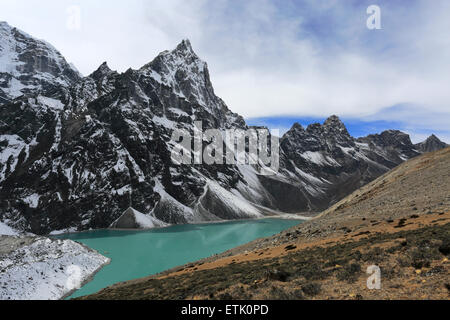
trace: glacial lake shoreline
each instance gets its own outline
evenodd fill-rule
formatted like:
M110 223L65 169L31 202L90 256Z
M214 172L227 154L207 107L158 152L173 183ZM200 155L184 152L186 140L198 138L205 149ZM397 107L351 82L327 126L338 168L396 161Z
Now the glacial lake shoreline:
M74 298L88 295L115 284L123 282L151 276L179 266L213 256L261 238L269 237L301 223L307 219L300 219L273 217L265 217L261 219L223 221L183 225L177 225L161 228L145 230L119 230L107 229L52 235L51 238L62 239L69 239L80 243L111 259L110 264L105 266L94 275L89 282L85 283L81 288L65 298Z
M120 231L145 232L155 230L159 230L177 226L201 225L205 225L222 224L239 222L256 221L264 220L269 219L273 219L292 220L304 222L312 219L320 213L308 213L308 215L292 214L287 214L273 215L256 218L229 220L207 221L202 221L193 223L170 225L162 227L146 228L105 228L93 229L82 231L68 232L64 232L46 235L51 238L56 238L60 239L62 237L93 232L102 231Z

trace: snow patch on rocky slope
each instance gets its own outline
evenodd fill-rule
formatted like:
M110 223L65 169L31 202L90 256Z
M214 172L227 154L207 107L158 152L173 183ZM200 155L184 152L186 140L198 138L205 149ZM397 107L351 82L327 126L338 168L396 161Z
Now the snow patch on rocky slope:
M0 236L4 235L5 236L17 236L19 233L15 230L7 225L1 222L0 223Z

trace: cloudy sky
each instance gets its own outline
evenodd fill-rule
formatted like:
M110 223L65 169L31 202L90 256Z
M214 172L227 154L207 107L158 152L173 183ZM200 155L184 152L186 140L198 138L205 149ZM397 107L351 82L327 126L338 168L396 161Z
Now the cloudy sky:
M121 71L131 68L138 68L150 61L161 51L174 48L183 38L190 38L195 51L208 63L216 93L223 98L232 110L239 113L255 124L265 124L285 130L295 121L305 124L322 120L332 114L338 114L348 125L351 133L358 136L393 128L408 132L415 143L433 132L450 143L450 18L450 1L442 0L367 0L244 0L70 0L0 0L0 19L52 44L86 76L106 60L111 68ZM368 30L366 22L368 18L367 9L373 3L381 8L381 30Z

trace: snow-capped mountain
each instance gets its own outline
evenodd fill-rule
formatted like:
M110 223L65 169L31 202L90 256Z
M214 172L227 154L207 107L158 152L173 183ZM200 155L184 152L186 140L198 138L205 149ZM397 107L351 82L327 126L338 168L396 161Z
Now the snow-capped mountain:
M130 69L123 73L112 71L105 62L92 74L83 78L69 66L55 49L3 23L0 43L3 51L0 57L3 79L14 79L31 88L12 95L10 82L1 88L9 101L0 101L0 221L15 229L41 234L64 230L82 230L108 227L129 218L135 223L160 225L259 217L270 214L306 212L323 209L402 162L419 154L407 135L393 131L358 139L352 138L341 121L335 116L320 124L311 125L306 130L297 124L281 139L280 172L274 176L261 176L256 167L247 165L176 165L171 160L173 129L181 129L194 133L194 121L202 120L204 129L247 129L243 118L229 110L225 103L215 95L206 63L195 54L189 41L184 39L173 51L166 51L138 70ZM24 51L29 59L46 54L48 64L59 68L39 68L21 69ZM50 81L36 85L34 79L44 78Z
M437 137L433 134L423 142L415 145L417 149L421 152L425 153L428 152L432 152L440 150L449 146L449 145L443 142Z
M44 95L52 94L59 86L67 87L80 80L80 74L70 65L66 61L62 55L52 46L44 41L36 39L4 22L0 22L0 101L5 102L23 95L27 95L39 92Z
M351 137L342 121L337 116L332 116L322 124L312 124L305 129L299 124L295 124L283 137L281 141L281 147L284 153L284 170L280 173L288 178L290 182L277 186L281 201L279 205L283 211L306 210L323 210L357 189L378 177L404 161L419 155L407 134L397 131L389 131L359 139ZM275 186L273 179L269 179L266 187ZM296 186L296 190L291 190L292 186ZM283 199L283 194L287 194Z

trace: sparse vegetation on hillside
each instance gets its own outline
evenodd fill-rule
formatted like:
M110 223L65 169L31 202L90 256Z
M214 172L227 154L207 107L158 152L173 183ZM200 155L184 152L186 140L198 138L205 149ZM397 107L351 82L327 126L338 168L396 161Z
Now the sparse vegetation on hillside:
M161 279L150 279L146 281L106 289L97 294L86 298L93 299L190 299L196 298L209 299L324 299L337 299L348 298L359 299L388 296L400 298L403 294L409 293L404 298L418 298L424 294L429 297L442 298L448 294L444 279L448 279L449 263L439 249L450 236L450 223L442 226L434 226L412 231L402 231L392 234L379 234L357 240L326 247L316 247L289 253L283 257L231 264L215 269L198 271ZM372 264L378 264L382 270L383 290L368 290L365 286L366 278L365 269ZM424 285L413 290L406 288L410 282Z

